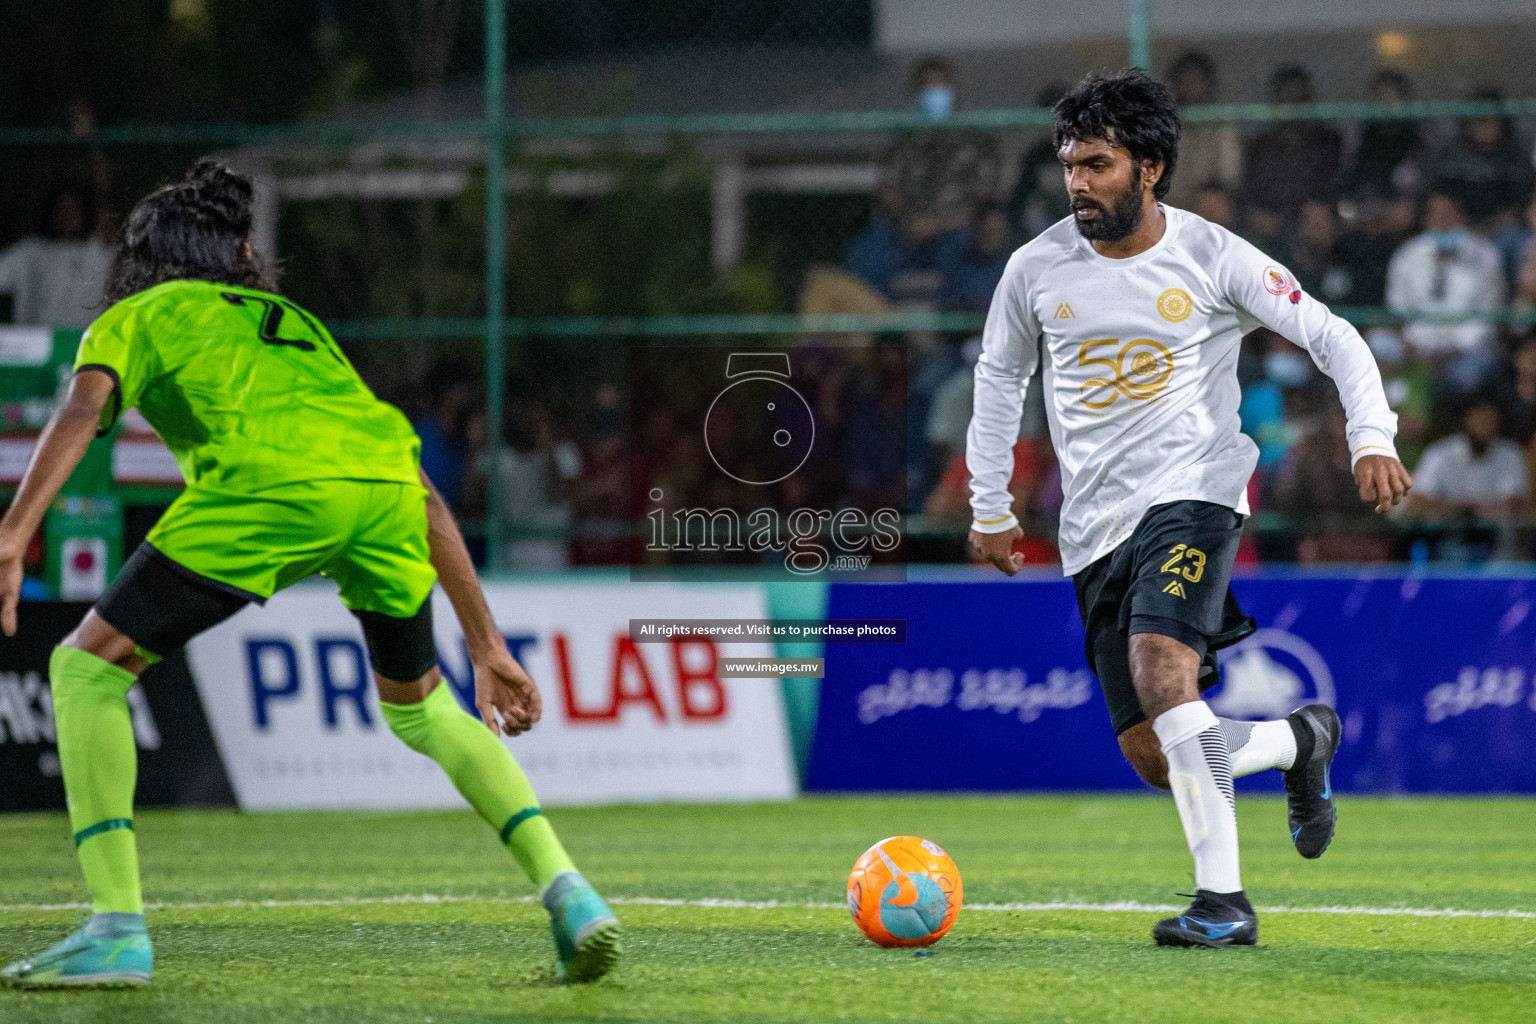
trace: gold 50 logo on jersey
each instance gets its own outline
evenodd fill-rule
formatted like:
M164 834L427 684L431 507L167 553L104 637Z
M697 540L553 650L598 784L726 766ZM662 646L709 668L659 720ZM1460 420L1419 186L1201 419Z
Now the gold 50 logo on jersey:
M1090 409L1101 409L1112 405L1122 396L1132 400L1150 400L1165 391L1169 385L1173 371L1173 357L1164 345L1150 339L1141 338L1122 343L1119 339L1099 339L1086 341L1081 346L1077 363L1081 367L1100 366L1106 369L1106 375L1093 377L1081 384L1079 389L1083 403ZM1114 355L1090 353L1112 349Z

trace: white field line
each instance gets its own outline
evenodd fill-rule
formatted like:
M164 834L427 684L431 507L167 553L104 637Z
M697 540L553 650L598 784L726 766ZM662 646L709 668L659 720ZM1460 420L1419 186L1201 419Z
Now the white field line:
M473 896L421 894L370 898L271 900L241 900L145 904L148 910L181 910L455 904L476 902L495 903L537 903L537 897ZM1339 905L1318 907L1267 906L1256 908L1264 914L1313 914L1347 916L1536 919L1536 911L1520 910L1346 906ZM965 904L965 910L980 912L1139 912L1174 913L1186 908L1175 905L1124 901L1101 903L1054 901L1046 902ZM613 905L741 909L845 910L847 906L842 902L752 901L725 899L675 899L648 897L617 897L606 900ZM34 912L90 909L89 903L75 902L52 904L0 904L0 912Z

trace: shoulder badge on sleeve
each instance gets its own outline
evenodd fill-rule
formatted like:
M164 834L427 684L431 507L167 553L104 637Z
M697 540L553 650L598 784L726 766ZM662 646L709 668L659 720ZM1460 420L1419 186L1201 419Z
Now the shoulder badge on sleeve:
M1282 296L1292 290L1292 286L1286 274L1278 267L1274 265L1269 265L1264 268L1263 275L1264 285L1267 291L1277 296Z

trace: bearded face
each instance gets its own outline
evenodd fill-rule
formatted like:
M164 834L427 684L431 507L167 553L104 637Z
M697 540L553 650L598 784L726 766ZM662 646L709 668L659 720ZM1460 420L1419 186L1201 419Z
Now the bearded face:
M1083 237L1091 241L1116 242L1133 234L1141 224L1144 215L1140 167L1133 164L1128 185L1120 192L1103 195L1103 200L1080 194L1072 197L1071 204L1076 225Z

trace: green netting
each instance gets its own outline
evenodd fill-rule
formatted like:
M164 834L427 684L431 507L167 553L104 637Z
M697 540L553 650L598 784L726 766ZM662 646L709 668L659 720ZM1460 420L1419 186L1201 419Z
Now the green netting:
M185 124L103 126L83 135L64 128L0 127L0 147L166 145L234 146L305 145L338 146L382 142L439 141L453 139L483 140L495 134L508 140L641 138L739 134L886 132L933 127L932 121L920 112L904 107L891 110L549 117L505 116L499 131L478 118L360 118L271 125ZM1536 116L1536 97L1498 100L1423 100L1392 103L1341 101L1286 104L1264 103L1221 103L1186 107L1180 114L1189 123L1261 124L1290 121L1379 121ZM996 129L1041 127L1050 124L1050 108L992 108L956 110L946 121L946 127Z

